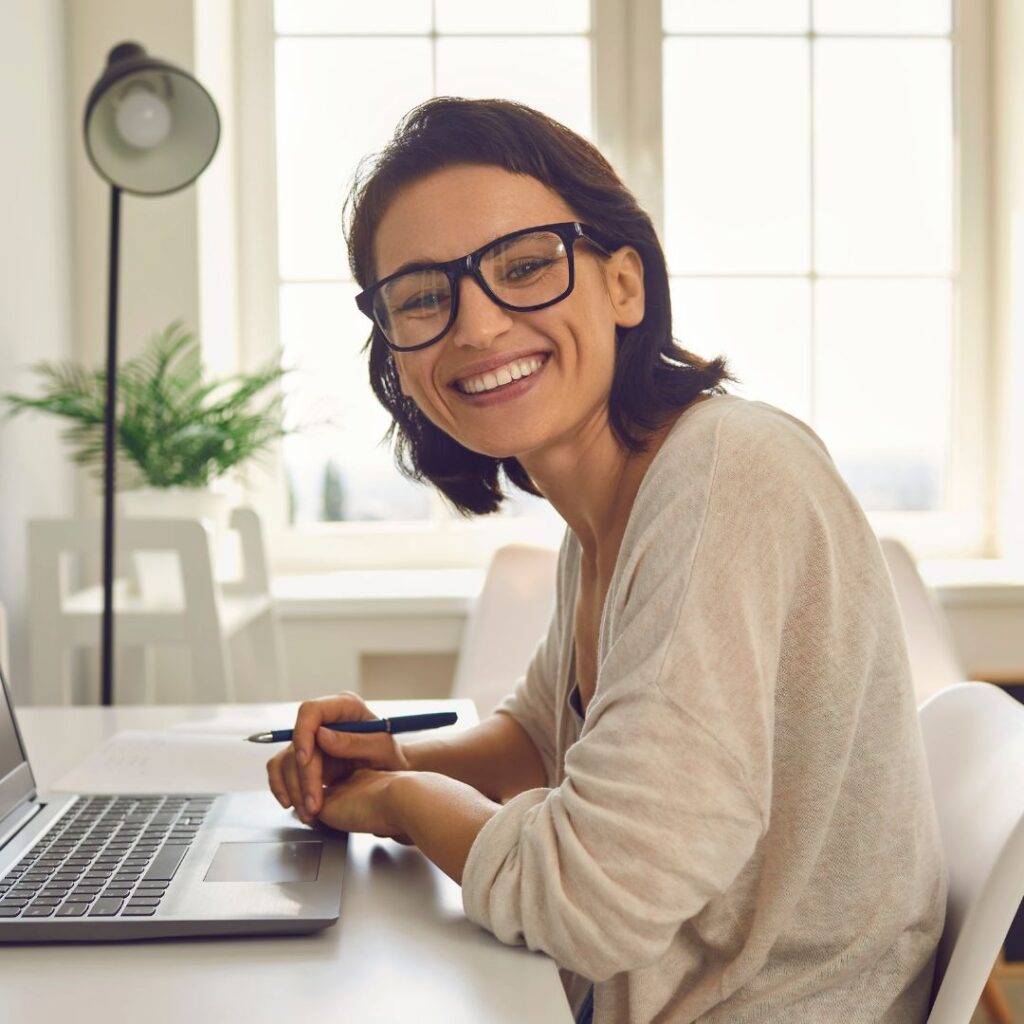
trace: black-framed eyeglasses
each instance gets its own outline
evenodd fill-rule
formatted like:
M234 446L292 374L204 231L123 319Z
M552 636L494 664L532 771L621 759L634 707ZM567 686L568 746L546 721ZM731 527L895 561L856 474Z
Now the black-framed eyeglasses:
M581 238L607 257L612 252L596 238L596 230L578 222L564 222L527 228L499 237L467 255L447 262L410 265L388 276L356 296L357 307L376 324L390 348L400 351L414 351L436 343L450 330L458 314L459 285L463 276L471 275L485 293L500 307L519 312L535 311L562 301L572 292L575 282L574 243Z

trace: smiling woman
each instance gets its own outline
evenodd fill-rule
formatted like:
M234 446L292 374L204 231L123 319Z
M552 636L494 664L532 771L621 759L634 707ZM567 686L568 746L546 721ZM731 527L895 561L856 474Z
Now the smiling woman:
M544 310L547 322L562 317L562 300L591 317L598 311L587 296L572 296L576 266L588 285L602 286L593 268L595 255L614 261L612 247L621 255L602 274L609 282L624 260L643 292L638 320L601 328L614 364L607 405L609 421L617 438L631 452L643 451L652 432L701 393L715 390L728 376L723 359L708 362L677 347L671 336L671 309L665 260L651 221L596 148L555 121L528 108L504 101L470 102L442 97L419 106L404 119L393 139L354 187L348 203L348 241L352 274L365 289L360 305L376 323L369 340L371 381L375 394L391 415L398 467L407 477L430 480L465 515L497 511L506 492L502 478L533 495L540 493L519 460L473 447L420 406L405 391L399 375L413 368L422 377L423 361L394 351L433 344L453 325L458 303L467 308L460 319L466 327L480 298L484 316L510 324L535 323L516 314L523 309ZM389 344L385 308L388 286L412 266L417 274L430 273L452 298L432 339L417 334L410 344ZM564 261L539 302L525 304L493 281L502 264L523 254L507 247L524 233L533 246L551 242L551 232L537 232L535 225L559 228ZM545 355L553 349L550 340L528 351L504 351L503 358ZM451 367L466 375L496 369L493 351L491 365ZM464 274L456 277L456 268L467 261ZM473 247L467 257L464 237Z
M371 381L388 413L402 471L431 482L466 515L497 510L510 484L546 498L566 524L551 626L512 693L476 727L449 737L401 743L389 735L342 737L322 724L374 716L359 696L344 694L301 705L291 746L267 765L271 789L304 820L411 842L462 885L465 913L503 941L547 951L562 968L578 1022L819 1022L855 1019L891 1024L919 1024L926 1016L947 883L898 607L877 539L817 435L801 421L771 406L724 393L725 361L704 361L673 343L664 258L649 219L595 148L538 112L508 102L443 98L414 109L351 196L349 254L372 331L368 344Z

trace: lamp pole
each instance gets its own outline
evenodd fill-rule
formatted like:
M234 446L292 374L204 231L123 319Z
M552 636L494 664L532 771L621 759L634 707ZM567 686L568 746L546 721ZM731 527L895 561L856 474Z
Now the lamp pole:
M114 631L113 599L114 561L116 448L117 432L117 334L121 189L116 185L111 185L110 219L106 383L104 445L103 569L103 606L101 648L101 700L104 707L113 705Z
M149 56L140 44L122 41L109 51L106 68L91 90L86 104L83 129L87 154L98 174L111 185L106 384L106 403L104 419L103 532L103 606L101 626L101 698L104 706L113 704L114 634L113 590L115 551L115 487L117 440L117 340L121 191L149 197L174 193L195 181L213 158L220 136L220 119L213 98L193 76L170 63Z

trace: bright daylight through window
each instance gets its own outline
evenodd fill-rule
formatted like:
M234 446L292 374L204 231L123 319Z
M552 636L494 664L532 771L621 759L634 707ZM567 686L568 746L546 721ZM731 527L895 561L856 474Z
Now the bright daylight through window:
M663 0L658 46L662 68L661 183L665 223L659 225L672 279L676 338L701 356L725 355L742 381L737 393L774 403L814 426L868 511L937 512L945 503L954 420L953 367L957 350L953 108L954 37L950 0ZM296 416L333 417L334 428L288 437L284 449L292 522L441 520L448 514L429 488L403 480L380 441L388 423L370 391L362 348L368 323L357 311L340 228L341 205L358 160L381 147L402 114L429 95L504 96L536 106L598 143L593 76L631 74L627 61L603 68L596 21L616 4L573 0L491 5L459 0L386 0L359 5L281 0L274 6L280 339L293 374L287 401ZM509 515L538 515L544 503L516 492ZM374 88L383 71L388 87Z

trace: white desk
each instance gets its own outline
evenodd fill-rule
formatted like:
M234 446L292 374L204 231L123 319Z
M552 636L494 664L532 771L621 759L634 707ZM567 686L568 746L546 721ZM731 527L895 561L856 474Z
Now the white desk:
M310 936L172 940L126 943L0 946L0 1020L26 1022L72 1021L78 1024L141 1021L145 1024L223 1022L374 1024L378 1022L473 1024L571 1024L572 1018L553 961L542 955L503 945L463 916L460 889L416 850L369 836L350 836L340 918L336 926ZM18 715L41 793L116 730L161 728L179 720L237 716L240 706L202 706L26 708ZM262 705L270 722L286 724L294 720L295 704ZM451 705L465 722L477 720L471 701L430 702L431 708Z

